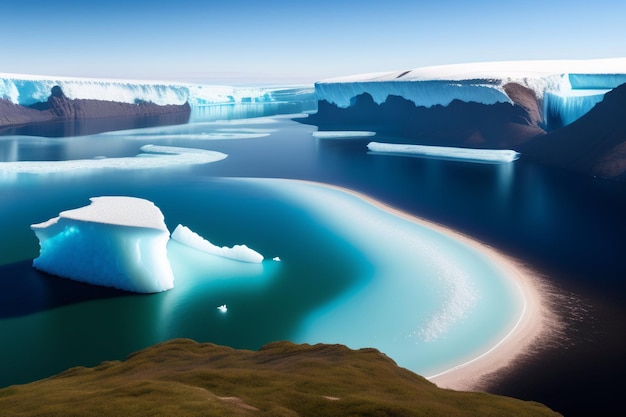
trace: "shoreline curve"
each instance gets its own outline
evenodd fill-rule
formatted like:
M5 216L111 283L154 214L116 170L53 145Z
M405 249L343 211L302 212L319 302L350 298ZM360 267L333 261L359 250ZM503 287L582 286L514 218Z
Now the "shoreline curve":
M394 207L366 194L337 185L307 180L283 179L289 181L306 183L347 193L391 214L436 231L470 246L483 254L505 272L502 274L510 280L510 284L518 290L523 303L522 311L512 328L505 330L506 334L495 343L486 347L481 353L459 365L433 375L424 377L442 388L470 391L483 390L483 385L490 375L510 367L525 354L529 353L539 340L549 337L553 330L559 327L557 317L550 307L549 299L544 295L551 292L545 290L546 285L537 273L513 258L484 243L453 229Z

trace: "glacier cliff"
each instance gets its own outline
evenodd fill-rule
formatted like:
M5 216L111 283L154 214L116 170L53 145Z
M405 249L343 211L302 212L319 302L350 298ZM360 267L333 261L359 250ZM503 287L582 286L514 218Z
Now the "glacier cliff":
M491 105L499 103L517 104L516 98L507 93L506 86L514 84L532 91L543 114L542 126L569 124L588 111L610 90L626 82L626 57L617 59L546 61L516 61L449 65L420 68L411 70L359 75L322 80L314 85L318 101L328 103L342 109L354 106L361 95L368 94L377 105L385 104L391 96L401 97L419 107L448 106L454 101Z
M26 135L38 135L28 126L34 123L48 123L74 121L81 122L68 125L66 129L49 130L45 133L52 136L68 136L92 134L108 130L116 130L134 127L139 123L142 127L161 125L186 123L190 120L201 120L231 116L250 117L281 113L296 113L314 108L316 103L313 86L297 86L263 87L210 85L168 82L76 78L8 74L0 74L0 127L15 127L8 133Z
M311 86L267 87L258 87L211 85L157 81L99 79L58 77L0 73L0 97L17 105L28 106L47 100L53 87L58 86L69 99L94 99L127 103L149 102L159 105L182 105L188 102L191 107L215 104L259 103L283 101L298 101L312 99L315 93Z

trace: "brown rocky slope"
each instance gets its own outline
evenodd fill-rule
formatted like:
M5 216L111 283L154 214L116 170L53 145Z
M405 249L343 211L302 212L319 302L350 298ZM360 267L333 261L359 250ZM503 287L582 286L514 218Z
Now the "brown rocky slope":
M146 349L132 355L125 361L105 362L94 368L74 368L54 377L24 385L13 386L0 390L0 408L3 416L226 416L514 416L560 416L541 404L482 393L457 392L438 388L427 380L395 364L391 359L374 349L351 350L341 345L298 345L288 342L272 343L255 352L195 342L187 339L176 339Z

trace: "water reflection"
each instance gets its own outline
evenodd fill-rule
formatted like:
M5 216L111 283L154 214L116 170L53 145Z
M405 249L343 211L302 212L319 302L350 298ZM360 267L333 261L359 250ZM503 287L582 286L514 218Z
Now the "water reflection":
M123 117L92 119L71 120L48 123L32 124L12 127L0 128L0 135L16 135L31 136L54 137L66 137L90 135L113 130L136 129L152 126L163 126L177 124L184 124L190 121L189 113L178 113L137 117Z
M16 139L6 138L8 139L0 138L0 162L5 162L16 161L18 158L18 148Z

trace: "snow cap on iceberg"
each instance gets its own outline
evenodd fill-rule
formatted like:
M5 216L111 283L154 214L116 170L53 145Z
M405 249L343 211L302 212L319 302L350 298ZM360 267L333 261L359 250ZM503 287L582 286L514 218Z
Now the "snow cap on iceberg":
M168 258L166 246L169 239L169 232L164 222L164 217L160 210L150 201L132 197L93 197L89 206L61 212L59 216L38 224L30 225L40 242L40 255L32 262L35 268L54 275L86 283L105 286L140 293L151 293L164 291L173 288L174 278Z

